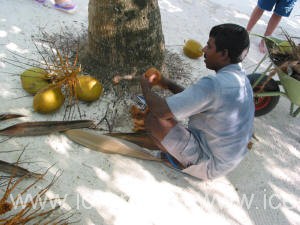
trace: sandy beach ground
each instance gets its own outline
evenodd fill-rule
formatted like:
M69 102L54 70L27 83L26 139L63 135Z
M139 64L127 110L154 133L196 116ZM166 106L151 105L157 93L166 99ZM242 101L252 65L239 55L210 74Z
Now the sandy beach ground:
M109 155L89 150L70 141L65 135L57 133L45 136L13 138L0 144L0 159L12 162L16 161L21 152L1 153L2 151L26 149L21 159L23 166L33 171L41 172L53 165L43 184L49 182L58 169L64 171L59 179L47 194L50 198L63 197L62 208L66 210L72 209L80 214L75 215L78 224L135 225L228 224L244 224L273 225L300 224L300 117L294 118L289 115L290 101L282 96L279 103L273 111L266 115L255 119L255 133L259 140L254 142L253 148L239 166L227 176L211 181L202 182L177 172L158 163L145 161L114 155ZM193 38L205 45L211 27L219 23L231 22L246 26L252 9L256 4L255 0L236 1L232 0L211 1L197 0L159 0L166 47L170 52L178 54L191 69L191 76L198 78L214 72L206 70L203 59L192 60L185 57L182 52L182 46L185 40ZM37 56L32 37L38 35L41 28L50 34L54 34L66 29L72 29L76 35L88 28L88 0L77 0L79 10L72 16L54 9L51 0L42 5L32 0L0 0L0 57L11 57L13 52L33 59ZM54 114L45 116L34 112L32 106L32 97L28 96L21 87L19 75L24 70L0 60L0 113L20 113L28 116L20 119L1 122L1 128L23 121L62 120L64 112L63 108ZM84 119L100 120L103 115L107 98L93 103L80 105ZM283 19L280 25L292 36L300 35L300 5L298 1L291 16ZM247 72L251 73L263 56L258 50L259 38L251 36L251 49L243 65ZM266 12L252 32L262 35L271 14ZM281 30L278 28L274 35L280 37ZM260 69L261 72L267 65L263 64ZM119 130L127 128L119 126Z

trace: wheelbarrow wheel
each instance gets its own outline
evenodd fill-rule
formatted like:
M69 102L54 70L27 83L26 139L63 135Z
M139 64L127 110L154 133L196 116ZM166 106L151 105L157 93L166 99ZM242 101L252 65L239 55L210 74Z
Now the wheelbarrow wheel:
M256 117L264 115L268 113L273 110L278 103L279 101L280 96L279 95L277 96L270 96L258 97L254 97L255 109L255 115ZM273 92L280 91L280 89L278 84L274 79L270 79L266 85L264 87L263 92ZM252 86L253 85L254 85L256 81L260 78L261 74L255 73L256 74L251 74L247 76ZM253 90L254 93L260 89L267 79L269 77L265 76L264 76L256 86Z

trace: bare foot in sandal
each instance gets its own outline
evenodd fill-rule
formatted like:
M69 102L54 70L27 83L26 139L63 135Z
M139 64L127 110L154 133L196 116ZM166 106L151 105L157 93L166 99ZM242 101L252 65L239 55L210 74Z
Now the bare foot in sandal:
M77 7L77 5L76 4L71 1L73 0L55 0L55 4L54 7L58 10L68 13L74 13L76 11Z
M262 39L261 42L260 41L258 48L259 46L259 51L264 54L266 53L267 49L266 48L264 39Z
M34 0L37 2L42 4L46 2L46 0Z

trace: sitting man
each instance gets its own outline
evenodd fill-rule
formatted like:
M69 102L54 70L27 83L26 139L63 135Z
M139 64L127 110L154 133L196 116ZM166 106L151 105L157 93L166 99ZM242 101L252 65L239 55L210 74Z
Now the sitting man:
M145 126L150 136L160 149L172 155L183 167L183 172L204 180L211 179L227 174L239 164L247 152L247 145L252 135L254 115L254 108L252 88L244 71L241 66L241 62L247 54L249 49L249 38L248 33L243 27L233 24L224 24L212 27L207 45L203 48L206 67L216 72L217 74L204 77L186 89L163 76L157 84L161 87L169 90L175 94L164 99L152 91L155 75L147 76L142 76L141 83L142 91L149 109L145 122ZM177 121L189 118L188 127Z

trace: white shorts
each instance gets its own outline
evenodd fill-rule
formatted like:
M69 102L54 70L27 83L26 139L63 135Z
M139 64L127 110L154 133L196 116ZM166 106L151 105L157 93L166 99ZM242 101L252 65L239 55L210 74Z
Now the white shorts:
M171 129L167 135L164 138L161 144L165 147L166 150L182 164L186 167L196 164L203 156L203 152L198 141L190 131L180 123L177 123L177 125Z

